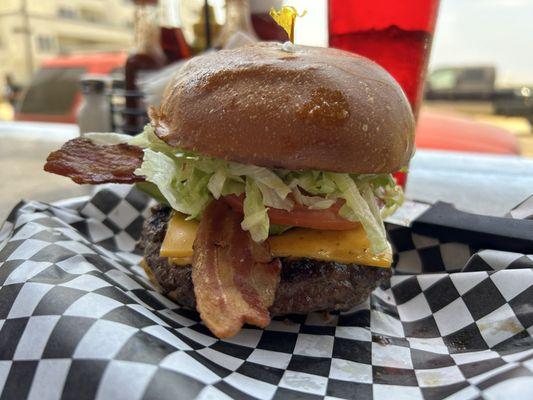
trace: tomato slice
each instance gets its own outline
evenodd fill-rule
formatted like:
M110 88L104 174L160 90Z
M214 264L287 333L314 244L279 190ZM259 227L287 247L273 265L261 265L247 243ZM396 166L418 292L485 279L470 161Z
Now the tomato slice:
M302 227L315 229L332 230L348 230L355 229L360 223L349 221L341 217L338 213L344 202L343 200L338 200L334 205L327 209L321 210L316 210L310 209L303 205L295 204L292 210L288 211L280 209L268 208L268 214L271 223L275 224ZM223 198L236 211L243 213L243 196L230 195Z

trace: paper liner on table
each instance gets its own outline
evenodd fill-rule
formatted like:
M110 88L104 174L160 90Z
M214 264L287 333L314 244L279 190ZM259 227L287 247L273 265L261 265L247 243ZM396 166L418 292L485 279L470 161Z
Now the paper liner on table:
M452 395L459 400L479 397L506 398L511 392L514 400L533 398L533 257L521 254L487 250L475 252L468 246L413 234L409 228L388 225L390 239L396 251L396 272L389 287L378 288L367 302L353 310L325 317L321 313L274 319L266 330L247 326L235 337L224 341L212 336L193 311L179 307L153 289L139 264L141 256L134 248L149 209L149 199L130 187L104 187L88 200L58 207L36 202L22 203L15 208L0 231L0 388L4 399L98 398L103 399L222 399L226 398L293 399L343 398L350 399L440 399Z

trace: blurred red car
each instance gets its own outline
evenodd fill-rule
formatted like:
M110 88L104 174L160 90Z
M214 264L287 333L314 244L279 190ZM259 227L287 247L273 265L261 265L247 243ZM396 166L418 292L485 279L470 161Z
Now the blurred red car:
M520 155L520 147L516 136L507 130L496 126L455 115L423 110L420 114L417 126L416 135L416 147L422 149L445 150L452 151L514 155Z
M75 123L77 109L81 100L81 94L79 84L80 77L85 74L99 74L110 75L121 72L127 58L127 54L123 52L115 53L98 53L58 56L44 61L32 79L15 111L15 120L22 121L35 121L69 123Z

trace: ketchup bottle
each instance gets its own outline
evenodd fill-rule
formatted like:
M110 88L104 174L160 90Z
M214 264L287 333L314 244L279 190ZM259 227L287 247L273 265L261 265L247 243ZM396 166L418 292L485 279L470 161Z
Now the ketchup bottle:
M161 46L167 60L168 64L184 59L191 57L191 52L188 46L181 28L181 22L178 16L179 14L179 6L178 1L174 0L162 2L160 16L161 42Z
M143 104L142 95L137 85L138 81L146 71L156 70L162 68L166 63L166 58L160 43L161 35L159 20L158 0L135 0L134 41L134 47L126 62L125 69L125 94L124 125L123 129L125 133L134 134L139 133L142 129L145 122L145 105Z

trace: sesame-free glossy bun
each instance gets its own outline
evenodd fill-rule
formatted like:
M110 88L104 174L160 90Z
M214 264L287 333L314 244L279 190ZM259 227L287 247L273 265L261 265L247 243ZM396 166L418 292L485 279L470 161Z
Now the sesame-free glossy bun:
M269 42L256 44L233 50L224 50L191 59L179 72L167 89L160 110L151 114L158 135L172 146L214 157L272 168L283 168L293 170L316 170L357 173L382 173L393 172L406 165L413 151L414 131L415 124L409 104L400 86L384 69L366 58L335 49L295 46L294 52L282 51L282 44Z

